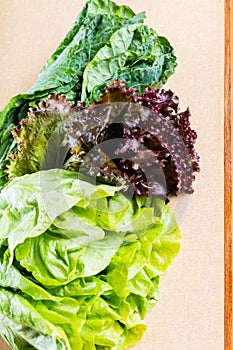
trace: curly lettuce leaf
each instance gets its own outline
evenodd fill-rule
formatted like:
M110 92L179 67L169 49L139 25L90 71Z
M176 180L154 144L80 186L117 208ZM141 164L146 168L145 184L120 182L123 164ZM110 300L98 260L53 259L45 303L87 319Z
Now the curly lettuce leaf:
M123 81L115 80L105 87L105 92L101 97L99 102L93 103L90 107L90 112L85 114L85 125L93 123L95 112L100 121L101 129L92 127L86 132L77 116L68 130L67 141L70 146L72 155L65 164L65 168L76 172L81 168L86 174L96 177L101 181L112 184L121 183L130 184L137 195L144 196L149 192L163 199L168 195L176 195L181 192L193 193L194 172L199 172L199 157L195 149L197 133L191 129L190 120L191 114L189 109L183 112L179 112L179 98L170 90L156 90L146 87L144 92L141 96L136 88L128 88ZM101 144L111 140L114 150L110 151ZM84 131L79 133L75 132L81 129ZM104 108L104 104L110 108Z
M39 103L37 107L29 111L27 119L22 119L19 126L12 129L12 134L18 146L18 153L9 153L8 156L9 165L8 163L6 172L10 180L16 177L19 177L25 174L30 174L39 170L43 165L42 163L47 144L51 136L55 134L57 129L57 135L59 135L59 127L69 114L71 110L71 105L67 103L64 94L60 99L57 95L53 94L44 102ZM56 155L58 158L60 155ZM58 137L56 141L58 142Z
M146 87L145 92L140 96L138 90L134 88L127 88L122 81L118 80L105 87L105 92L99 101L86 108L83 103L79 103L73 108L66 102L64 94L60 99L57 95L52 95L45 101L29 112L29 119L22 120L19 128L14 128L13 133L19 151L8 156L9 163L7 169L9 179L41 170L60 167L77 172L81 171L92 177L97 177L98 181L114 185L118 183L131 186L134 193L140 196L146 196L148 192L160 198L165 198L170 195L176 195L182 192L193 193L194 172L199 171L199 157L195 149L197 134L190 126L190 109L179 113L179 99L171 90L156 90ZM108 149L101 146L104 141L115 142L114 146L115 150L109 153ZM127 114L135 116L133 121Z

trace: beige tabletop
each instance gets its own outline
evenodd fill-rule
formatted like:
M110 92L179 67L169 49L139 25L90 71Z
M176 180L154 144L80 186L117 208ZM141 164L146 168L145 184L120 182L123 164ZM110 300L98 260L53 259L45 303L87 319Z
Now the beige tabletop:
M187 206L185 216L179 220L182 229L183 239L181 252L173 265L162 279L160 299L157 305L146 319L148 330L144 338L134 349L143 350L223 350L224 275L223 270L224 259L223 250L223 210L224 206L223 195L223 95L224 73L224 0L148 0L144 1L134 0L115 0L120 4L128 4L136 11L145 10L148 17L147 21L161 35L167 36L175 49L179 64L175 74L165 86L175 91L181 99L183 109L190 105L192 112L192 125L198 132L199 137L197 147L200 154L202 171L197 177L195 193ZM79 10L85 1L79 0L0 0L0 65L1 69L0 90L0 108L4 107L10 97L27 91L36 79L39 71L71 26ZM0 340L0 350L9 349Z

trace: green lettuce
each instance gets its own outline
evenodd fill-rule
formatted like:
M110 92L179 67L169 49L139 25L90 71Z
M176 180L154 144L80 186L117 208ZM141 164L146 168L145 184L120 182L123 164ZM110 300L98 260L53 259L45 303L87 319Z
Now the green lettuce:
M146 329L142 321L158 299L160 278L177 255L180 247L180 233L170 207L162 200L139 197L129 198L124 194L124 188L90 183L88 179L75 173L59 169L54 169L16 178L0 193L0 313L1 320L0 333L12 348L17 350L28 349L71 350L110 349L115 350L126 349L140 340Z

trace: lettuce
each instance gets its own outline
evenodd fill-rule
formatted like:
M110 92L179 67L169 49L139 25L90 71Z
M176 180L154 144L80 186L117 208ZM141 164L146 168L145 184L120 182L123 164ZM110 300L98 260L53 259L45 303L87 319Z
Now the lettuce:
M165 38L158 36L154 30L149 28L144 23L145 13L135 14L128 6L119 6L110 0L89 0L79 14L73 26L41 71L37 80L28 93L14 96L0 114L0 189L6 184L5 172L7 154L11 151L15 152L15 144L11 132L12 126L17 126L22 119L27 118L28 106L34 106L37 101L45 100L51 93L66 94L69 102L74 104L82 98L87 103L97 100L104 91L104 86L113 79L120 78L124 80L128 87L136 87L143 93L145 85L149 85L159 87L165 83L171 74L173 74L176 66L176 58L170 44Z
M0 314L1 320L0 333L13 349L48 349L53 350L102 349L106 348L116 350L128 348L140 340L146 328L142 321L158 299L160 278L177 255L180 247L180 233L170 207L161 199L137 197L130 199L122 193L122 187L117 187L90 183L87 178L75 173L59 169L53 169L19 177L13 180L0 194Z
M128 6L119 6L110 0L88 0L78 16L73 26L41 71L37 80L28 93L14 96L0 114L0 215L0 334L14 350L28 349L49 350L119 350L128 348L140 340L146 329L142 321L158 300L160 279L179 252L181 238L179 229L169 206L159 197L166 198L166 190L162 195L150 197L140 189L146 184L138 170L128 164L107 163L104 179L96 174L97 184L82 174L76 166L78 156L70 142L75 124L67 125L64 133L64 122L69 116L76 117L78 111L90 105L91 109L95 104L109 102L108 98L120 94L125 102L135 102L135 95L143 107L151 98L154 111L159 92L145 87L160 88L174 72L176 65L176 58L169 42L144 24L145 13L135 14ZM82 124L89 132L91 142L82 144L77 147L85 154L92 141L112 139L111 126L103 123L101 130L96 130L95 122L84 118ZM198 170L198 159L192 144L196 136L194 132L189 143L185 138L190 131L187 114L181 117L168 112L170 120L184 137L186 148L190 150L191 158ZM125 84L122 89L106 88L112 80L122 79ZM162 91L161 95L165 105L172 105L177 114L177 106L171 103L177 97L163 98L167 94ZM126 184L130 177L134 192L131 199ZM89 176L95 175L95 162L91 163ZM123 154L119 144L116 155ZM69 132L65 144L63 140L68 128ZM184 127L178 123L178 119L186 122ZM125 138L127 131L123 130L121 137ZM48 142L54 151L47 150ZM168 117L162 111L160 117ZM162 146L161 154L166 152ZM187 189L192 185L188 182ZM120 181L113 181L118 177Z
M28 114L28 119L24 119L20 122L20 126L13 129L14 138L17 143L17 153L8 155L7 175L10 180L18 176L46 169L59 167L73 171L81 171L92 177L97 177L99 181L114 185L120 183L132 188L135 194L139 196L145 196L149 193L162 198L182 192L193 193L194 172L199 172L199 157L195 149L197 134L190 126L190 109L179 113L179 98L170 90L153 90L147 86L142 96L138 95L138 90L133 88L128 89L122 81L118 80L105 87L105 93L101 97L99 101L86 108L83 103L79 103L74 107L67 103L65 95L60 97L54 94L49 96L47 100L38 104L37 108L31 109ZM103 146L105 141L110 147Z

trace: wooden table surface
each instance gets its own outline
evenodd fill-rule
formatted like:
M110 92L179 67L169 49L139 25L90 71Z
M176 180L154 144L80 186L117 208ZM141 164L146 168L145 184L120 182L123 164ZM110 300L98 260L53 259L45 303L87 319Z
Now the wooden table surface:
M202 171L197 177L195 194L191 198L184 217L180 221L183 237L182 248L179 256L162 280L160 300L146 320L148 330L143 340L133 348L137 350L224 350L224 343L224 189L223 185L224 181L224 0L149 0L145 1L131 0L115 0L120 4L127 4L137 11L145 10L148 18L147 22L161 35L167 36L175 49L178 60L178 66L175 74L168 82L165 88L172 88L180 97L182 108L191 107L192 113L192 125L198 132L199 137L197 147L200 154ZM67 32L85 1L79 0L9 0L0 2L0 65L1 69L0 92L0 108L4 107L10 97L27 91L33 83L45 62ZM9 349L0 340L0 350Z

